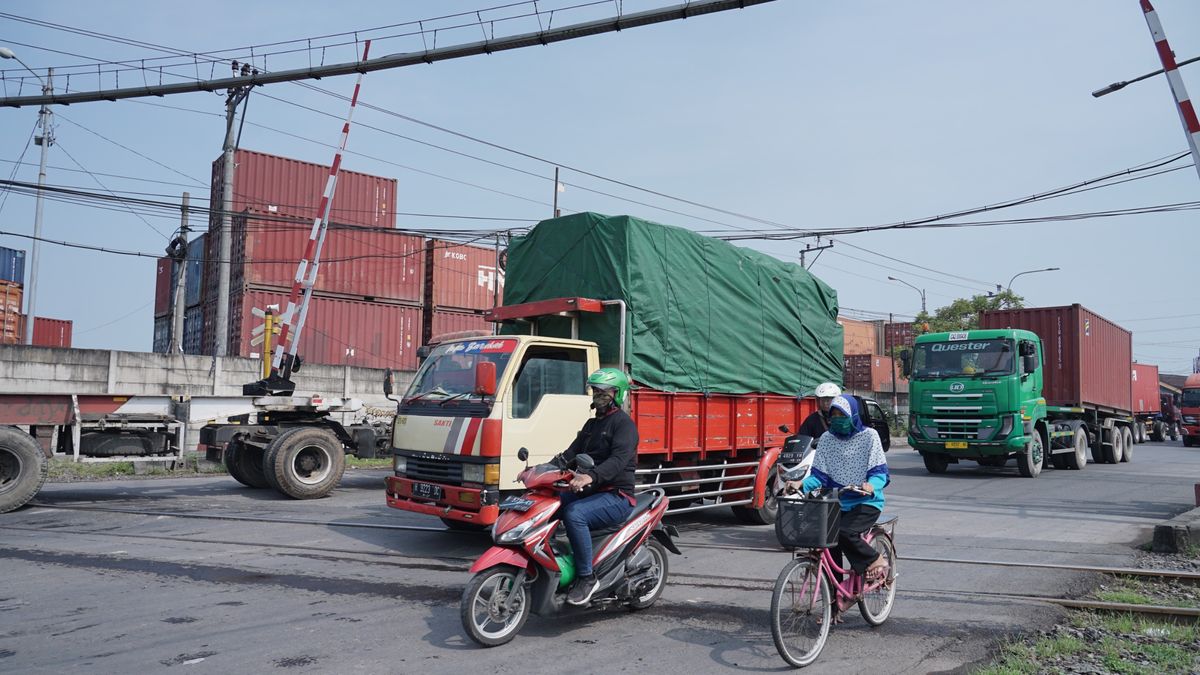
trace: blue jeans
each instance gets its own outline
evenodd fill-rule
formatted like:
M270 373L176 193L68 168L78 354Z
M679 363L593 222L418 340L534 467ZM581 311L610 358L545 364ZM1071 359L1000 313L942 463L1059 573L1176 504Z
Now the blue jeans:
M632 513L632 506L628 500L616 492L598 492L586 497L581 497L573 493L563 493L559 496L562 503L561 519L567 530L567 535L572 547L576 568L577 577L591 575L593 554L590 528L603 528L622 523Z

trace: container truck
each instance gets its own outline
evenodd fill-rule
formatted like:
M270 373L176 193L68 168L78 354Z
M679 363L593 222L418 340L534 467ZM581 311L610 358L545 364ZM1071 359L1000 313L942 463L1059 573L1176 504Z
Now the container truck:
M1147 441L1162 442L1169 434L1161 403L1158 366L1148 364L1134 363L1131 371L1132 383L1132 402L1135 421L1133 428L1133 441L1139 444Z
M622 367L635 383L627 404L640 434L636 475L640 489L666 488L674 513L731 506L739 519L753 523L773 522L775 514L771 469L787 434L779 426L796 428L815 407L814 399L798 396L824 380L841 381L841 328L837 323L836 293L801 267L684 230L632 218L583 213L545 221L509 247L504 303L488 316L501 325L498 336L451 339L433 348L398 403L393 435L394 475L385 480L388 506L438 517L453 529L481 528L495 522L501 498L520 489L518 449L528 447L531 463L544 461L567 448L591 413L585 378L600 366Z
M1116 463L1132 459L1133 417L1131 378L1132 336L1128 331L1077 304L1063 307L1012 309L981 312L979 330L926 334L916 338L912 352L904 352L904 369L910 376L909 444L920 453L930 474L946 473L949 465L971 460L983 466L1001 467L1014 457L1021 476L1037 477L1045 466L1080 470L1086 467L1089 450L1094 463Z
M1189 376L1185 382L1182 392L1180 404L1181 414L1181 430L1184 446L1189 447L1200 444L1200 373L1196 373Z

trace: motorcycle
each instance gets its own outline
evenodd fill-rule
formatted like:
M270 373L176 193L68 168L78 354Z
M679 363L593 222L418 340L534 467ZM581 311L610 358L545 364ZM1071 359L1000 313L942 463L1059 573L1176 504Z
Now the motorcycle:
M679 534L674 526L661 524L669 503L664 490L656 487L638 494L631 514L621 525L592 531L593 569L600 585L587 606L576 607L567 603L567 591L575 576L571 548L558 515L561 503L557 492L567 490L575 472L548 463L525 468L517 477L528 489L521 497L507 497L499 506L501 513L491 531L495 545L481 555L469 570L473 575L462 595L459 618L471 640L489 648L510 642L532 614L554 616L623 603L633 611L651 607L661 595L668 576L667 551L681 554L672 539ZM587 454L575 457L575 470L589 470L595 465ZM522 447L517 454L522 463L528 460L528 450Z

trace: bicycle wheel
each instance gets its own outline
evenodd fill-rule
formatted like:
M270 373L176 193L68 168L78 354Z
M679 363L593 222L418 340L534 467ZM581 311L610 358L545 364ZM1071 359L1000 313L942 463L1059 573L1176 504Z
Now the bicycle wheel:
M890 538L881 532L877 532L871 544L884 559L889 568L889 581L864 593L862 599L858 602L861 615L871 626L880 626L888 617L893 607L896 591L896 558L894 546Z
M771 606L771 627L773 640L780 655L786 662L795 667L802 667L813 663L819 655L827 639L832 616L829 585L816 564L809 560L793 560L784 566L775 584Z

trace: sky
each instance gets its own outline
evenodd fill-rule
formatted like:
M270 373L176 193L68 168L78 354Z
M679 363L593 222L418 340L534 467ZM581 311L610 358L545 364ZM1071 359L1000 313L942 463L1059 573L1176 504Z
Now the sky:
M627 214L719 235L877 226L998 204L1175 158L1189 148L1166 80L1160 75L1094 99L1090 92L1161 68L1137 0L837 2L790 0L526 49L366 74L360 100L412 120L359 106L343 167L399 179L398 212L483 217L489 221L400 216L398 226L413 229L524 227L550 215L555 164L566 187L558 196L562 211ZM1020 275L1011 288L1032 307L1079 303L1133 331L1135 359L1186 374L1200 348L1200 317L1190 266L1200 245L1196 209L982 227L909 229L838 235L810 270L837 290L848 317L905 319L919 311L922 289L931 311L954 299L1008 285L1014 274L1057 266L1061 271ZM529 11L532 5L480 12L485 24L453 27L501 0L352 3L10 0L0 8L0 43L40 74L97 61L150 60L166 55L146 47L64 31L62 26L196 53L255 46L253 63L265 71L356 60L353 38L320 38L337 32L376 37L371 56L421 50L421 39L397 24L420 20L439 47L536 29L536 17L491 22ZM207 200L210 165L223 141L223 94L192 94L55 107L55 145L49 149L47 183L177 202L181 193ZM73 320L75 347L150 351L156 260L43 243L39 265L37 315ZM254 90L248 106L241 147L328 165L346 103L295 84L275 84ZM1200 178L1187 157L1101 187L947 222L1026 219L1200 202ZM48 200L44 207L43 238L158 255L179 225L179 215L132 213ZM37 109L0 107L0 177L36 183L39 148L30 143ZM1159 0L1154 3L1178 61L1200 56L1200 2ZM614 0L572 10L582 0L539 0L538 9L555 10L554 27L672 4L661 0ZM33 230L34 198L0 191L0 231L29 235ZM738 242L793 262L813 238ZM1 97L36 91L17 61L4 60ZM1193 97L1200 99L1200 62L1180 69ZM95 89L97 78L75 68L70 92ZM325 78L316 84L348 96L354 77ZM29 239L0 234L0 246L30 249ZM225 75L228 67L193 66L191 76ZM146 74L121 72L121 86L139 85ZM295 39L326 47L263 46Z

